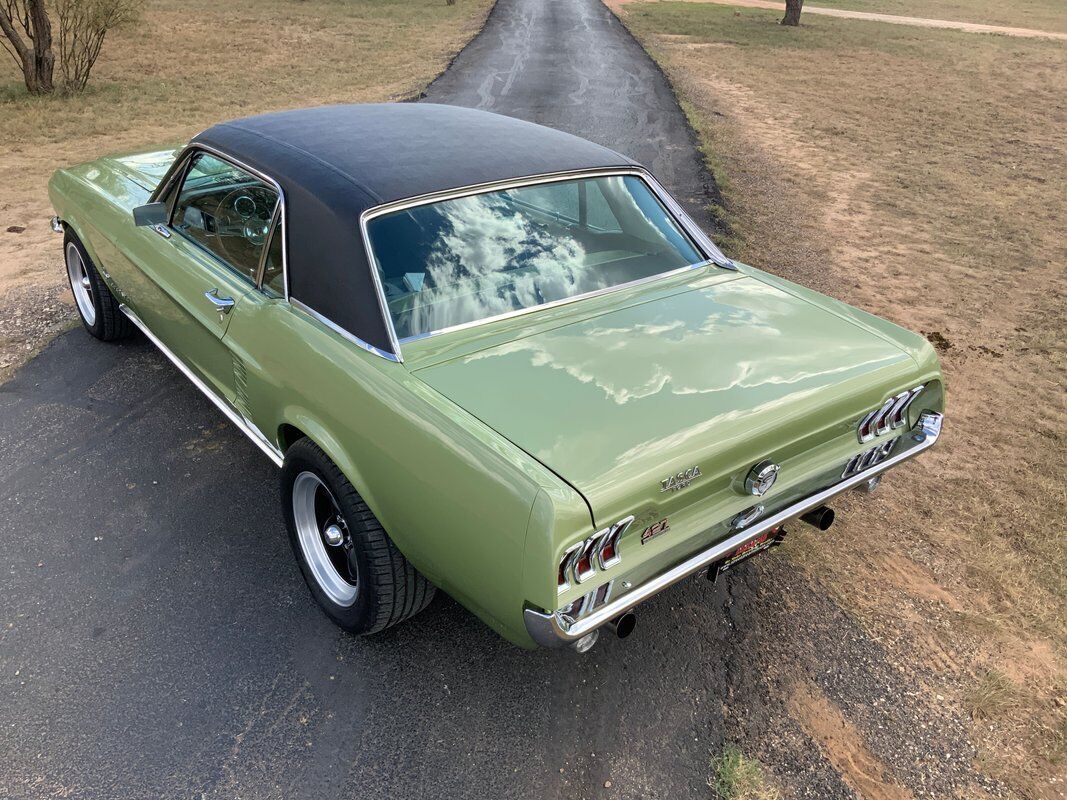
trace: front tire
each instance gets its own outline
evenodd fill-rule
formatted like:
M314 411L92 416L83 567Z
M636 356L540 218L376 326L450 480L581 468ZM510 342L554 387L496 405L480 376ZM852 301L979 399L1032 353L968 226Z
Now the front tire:
M133 325L120 309L120 305L108 288L80 240L68 228L64 237L64 253L68 277L79 315L84 327L92 336L103 341L114 341L129 336L133 330Z
M317 445L304 437L287 450L281 476L282 501L292 549L311 592L327 616L346 631L360 635L376 633L414 615L426 607L435 593L435 587L404 558L350 482Z

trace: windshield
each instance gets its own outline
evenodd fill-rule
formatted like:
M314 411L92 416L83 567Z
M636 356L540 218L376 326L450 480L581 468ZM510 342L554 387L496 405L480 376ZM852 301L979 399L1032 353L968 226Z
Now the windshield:
M367 224L368 237L398 338L404 339L605 289L701 262L704 258L641 178L629 174L538 184L430 203L373 217Z

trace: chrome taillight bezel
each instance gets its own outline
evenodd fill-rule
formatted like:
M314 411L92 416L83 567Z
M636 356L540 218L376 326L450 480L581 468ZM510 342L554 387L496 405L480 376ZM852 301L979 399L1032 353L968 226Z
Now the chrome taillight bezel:
M887 399L876 409L869 412L859 420L856 430L859 443L866 443L893 430L904 427L907 423L907 410L924 389L926 385L919 385L907 391L902 392Z
M570 546L564 553L560 561L557 572L557 590L560 595L568 590L573 586L584 583L595 577L599 572L613 568L621 562L621 539L635 519L631 515L585 539Z
M615 580L613 579L584 595L578 597L556 610L556 614L572 623L609 602L612 598Z
M898 437L879 444L852 457L847 463L841 477L847 478L873 466L888 458L900 438Z

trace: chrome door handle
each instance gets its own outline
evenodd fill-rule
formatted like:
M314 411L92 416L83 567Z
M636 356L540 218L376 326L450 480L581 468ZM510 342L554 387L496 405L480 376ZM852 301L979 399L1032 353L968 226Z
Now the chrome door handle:
M168 239L171 238L171 234L167 227L162 224L157 224L152 226L152 230L161 236Z
M235 305L235 301L231 298L222 298L218 296L218 289L215 288L203 294L213 305L220 315L220 318L229 313Z

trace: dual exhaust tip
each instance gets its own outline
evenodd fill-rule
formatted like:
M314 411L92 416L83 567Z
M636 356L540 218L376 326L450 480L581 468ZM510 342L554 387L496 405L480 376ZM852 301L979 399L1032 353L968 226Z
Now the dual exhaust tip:
M628 611L607 622L604 627L613 631L618 638L623 639L629 636L634 630L636 626L636 614L632 611ZM591 649L598 640L601 629L595 629L570 645L579 653L584 653Z
M800 516L800 520L824 532L831 527L835 519L835 512L829 507L824 505L810 511Z

